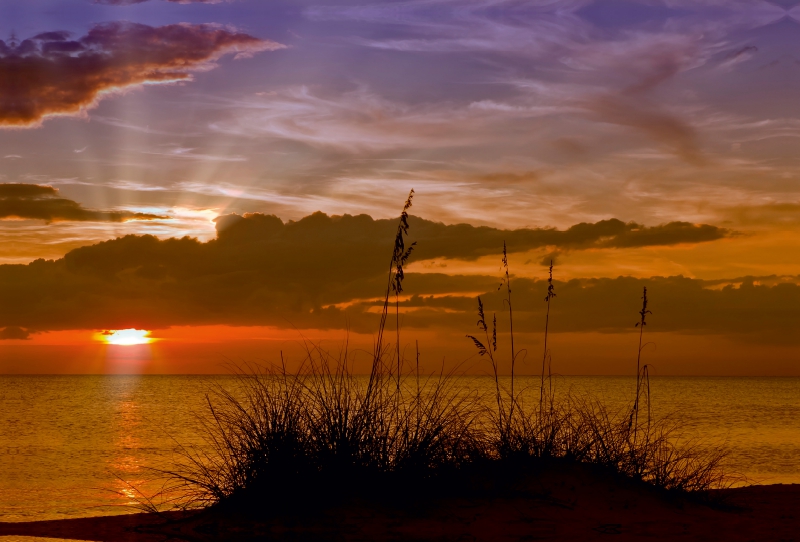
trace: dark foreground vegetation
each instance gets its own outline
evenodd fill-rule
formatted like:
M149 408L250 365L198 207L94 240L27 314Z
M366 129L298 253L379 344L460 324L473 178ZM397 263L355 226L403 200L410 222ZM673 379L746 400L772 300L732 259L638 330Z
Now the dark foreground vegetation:
M352 375L344 364L330 364L323 351L315 350L318 357L306 373L292 374L255 368L239 374L236 388L215 390L209 397L208 416L203 418L206 445L181 448L183 462L167 474L173 481L164 495L181 495L176 504L190 507L215 505L259 513L340 504L343 499L367 499L401 505L432 496L461 496L512 491L522 479L547 471L567 470L582 464L598 474L624 477L672 493L705 495L708 490L723 487L728 481L721 467L722 451L677 441L676 425L664 420L630 424L630 412L611 414L602 405L587 398L567 398L558 402L545 399L544 410L501 401L499 411L493 402L446 377L428 378L418 386L415 377L398 380L389 370L366 378Z
M508 315L511 371L510 388L502 387L498 373L496 314L488 325L482 302L478 299L478 336L467 335L492 368L495 390L489 397L459 383L454 375L425 376L401 355L399 295L403 292L403 269L415 245L405 245L412 192L401 213L392 253L384 302L368 376L355 376L347 348L335 354L309 343L304 366L290 374L283 365L269 368L251 365L236 368L237 385L230 389L217 388L208 395L208 413L201 419L205 445L180 448L182 462L164 474L170 479L160 500L184 507L217 507L260 513L298 508L317 509L351 498L398 504L418 502L421 496L469 495L489 491L513 491L523 476L581 465L669 492L701 496L730 482L722 469L723 451L680 440L675 423L650 417L647 366L641 364L642 334L648 313L646 289L639 321L640 330L636 385L629 410L609 413L600 402L584 397L556 397L552 389L551 360L546 344L550 302L557 296L552 285L552 264L547 295L548 312L538 402L526 404L515 384L514 365L519 353L514 347L511 275L504 245L502 285ZM396 340L389 343L384 336L390 315L394 317Z
M574 464L565 468L551 469L535 477L519 476L518 486L529 482L527 491L502 494L486 492L481 496L469 495L438 499L421 493L403 506L389 506L366 499L331 503L325 510L308 511L301 506L281 514L264 514L260 516L215 508L197 511L126 515L23 523L0 523L0 535L66 538L102 542L161 542L172 541L205 542L298 541L396 542L423 541L452 542L512 542L542 540L589 542L611 540L622 542L647 540L677 542L683 541L770 542L797 541L800 528L797 504L800 499L800 485L755 486L716 491L725 501L725 507L713 507L689 501L669 500L644 486L618 477L601 475Z

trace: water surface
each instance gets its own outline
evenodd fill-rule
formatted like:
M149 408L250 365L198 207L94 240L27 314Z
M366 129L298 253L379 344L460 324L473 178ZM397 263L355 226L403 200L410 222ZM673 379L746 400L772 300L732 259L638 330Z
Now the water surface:
M24 521L134 512L138 497L155 494L162 483L154 480L149 468L168 468L174 464L176 445L201 442L193 416L205 408L205 393L213 384L232 385L230 377L159 376L1 376L0 381L0 521ZM655 377L650 381L654 415L675 415L688 436L723 443L730 449L730 467L761 483L800 483L800 378L741 378ZM562 377L556 380L556 394L587 393L603 400L611 409L627 406L633 395L634 379L623 377ZM463 378L458 384L490 394L494 384L491 378ZM538 379L521 380L518 389L527 387L529 398L538 398Z

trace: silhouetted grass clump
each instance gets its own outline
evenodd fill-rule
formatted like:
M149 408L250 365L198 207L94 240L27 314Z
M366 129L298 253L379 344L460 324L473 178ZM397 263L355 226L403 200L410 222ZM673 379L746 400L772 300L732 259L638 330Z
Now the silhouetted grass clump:
M553 391L550 352L547 347L547 337L550 320L550 302L555 296L552 280L553 266L551 261L546 296L545 340L538 405L531 406L523 401L522 394L514 391L515 374L512 369L510 388L506 394L501 390L494 353L497 349L497 335L494 329L491 349L473 336L468 335L481 355L489 358L497 387L496 394L497 409L484 411L490 428L479 441L487 444L481 455L503 462L565 460L598 466L630 478L646 482L664 490L690 492L700 492L727 486L731 480L722 469L726 451L705 446L696 441L682 441L679 424L669 418L653 419L650 410L650 394L648 365L641 366L642 331L649 313L646 288L638 324L640 331L636 379L636 392L631 408L612 413L598 401L587 397L568 396L558 399ZM488 336L482 301L478 298L478 327ZM510 283L507 249L504 245L503 255L504 285ZM644 400L648 406L646 422L639 422L639 409ZM509 341L513 352L513 328L509 328ZM510 295L506 302L511 319Z
M679 440L678 424L669 419L654 420L650 417L647 366L641 367L642 336L640 331L636 392L631 408L611 413L599 401L568 395L559 399L553 391L547 336L550 320L550 302L555 296L550 263L544 349L538 402L525 403L515 383L515 361L520 352L514 346L510 275L507 248L503 247L504 306L509 312L511 377L509 389L502 387L496 356L498 345L496 314L489 329L483 303L478 297L478 326L481 337L468 335L480 354L489 360L494 379L494 391L489 398L460 384L453 374L420 377L417 350L416 372L405 372L399 344L399 302L406 263L414 245L405 246L413 190L401 214L390 263L388 282L369 374L361 377L352 372L353 359L346 347L334 354L308 342L305 361L299 370L289 373L284 365L269 367L250 365L236 367L236 385L231 388L215 387L207 397L207 415L200 418L205 445L180 447L181 462L167 474L172 482L164 494L176 494L179 506L231 505L242 509L316 504L322 506L350 497L414 500L424 493L458 486L458 480L483 468L511 479L520 465L547 467L565 463L588 464L671 491L698 492L725 486L728 481L722 468L725 452ZM384 334L392 293L395 301L397 344L385 344ZM643 397L649 403L646 424L639 421L639 408ZM648 310L645 290L639 325L643 328Z
M192 506L231 503L246 507L301 502L323 505L344 497L362 496L391 487L401 494L444 473L446 469L457 469L479 458L486 449L476 428L480 410L475 394L465 394L455 386L455 380L446 376L427 378L421 383L420 392L415 394L408 378L397 380L390 359L369 377L354 376L346 363L347 355L333 357L319 347L310 347L305 369L290 374L282 368L265 368L252 365L239 368L233 388L215 387L208 396L208 416L202 417L205 446L179 448L183 460L169 474L173 481L170 491L179 493L181 502Z
M590 398L570 397L547 405L544 412L518 401L512 414L507 398L501 398L502 410L496 411L495 401L464 388L450 374L424 378L417 393L410 376L401 377L399 391L392 356L376 376L355 376L340 356L333 356L314 346L304 371L289 373L281 368L243 367L236 375L236 385L229 388L217 387L208 394L208 415L201 418L206 445L180 448L182 460L170 474L172 483L168 493L178 495L180 506L230 505L237 509L266 510L287 507L322 507L351 497L406 502L441 491L456 491L459 477L487 467L508 477L496 483L514 485L518 466L551 466L562 462L591 465L671 491L700 492L725 486L722 451L676 440L679 427L673 419L656 420L638 429L635 439L627 411L611 412Z

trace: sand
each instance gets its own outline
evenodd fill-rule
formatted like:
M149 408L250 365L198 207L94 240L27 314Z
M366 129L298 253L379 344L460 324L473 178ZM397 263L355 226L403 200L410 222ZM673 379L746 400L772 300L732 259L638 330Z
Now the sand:
M208 511L129 515L21 523L0 523L0 535L35 536L110 542L163 542L167 540L202 541L289 540L394 541L425 540L448 541L603 540L626 541L631 540L800 542L800 485L762 485L713 492L711 505L689 499L670 497L637 483L595 473L578 471L552 473L526 482L526 490L481 496L472 495L422 500L397 508L358 500L314 514L279 514L259 520L237 514Z

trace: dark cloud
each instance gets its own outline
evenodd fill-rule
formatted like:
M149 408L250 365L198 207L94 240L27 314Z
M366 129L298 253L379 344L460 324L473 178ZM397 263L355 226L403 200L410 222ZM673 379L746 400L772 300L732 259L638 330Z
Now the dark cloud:
M48 222L61 221L79 221L122 222L132 220L145 220L166 219L170 217L145 213L137 213L126 211L100 211L85 208L75 201L59 197L58 190L50 186L17 183L0 184L0 220L10 218L43 220Z
M499 252L505 241L510 252L521 252L553 245L563 249L610 248L673 245L684 243L699 243L720 239L732 234L729 230L710 225L698 225L685 222L674 222L652 227L616 219L605 220L594 223L581 223L564 230L551 228L504 230L485 226L477 227L466 223L449 225L412 216L409 220L413 237L418 243L414 259L451 258L472 260L482 256ZM393 235L396 228L395 220L374 220L366 215L333 217L317 212L299 221L285 224L275 216L255 213L242 216L235 214L221 216L216 219L219 240L240 244L269 242L279 246L317 247L314 252L332 247L339 251L342 245L357 252L379 253Z
M738 340L776 344L800 344L800 337L795 332L800 322L800 277L745 277L732 280L724 285L709 281L673 276L642 279L630 277L579 279L566 282L554 281L557 297L551 307L551 332L594 332L615 333L633 330L638 318L643 288L647 287L649 304L648 331L690 334L725 335ZM404 304L415 311L406 313L405 326L430 327L436 325L469 329L475 323L476 297L456 294L440 296L421 293ZM513 279L515 330L541 332L546 306L543 301L547 288L547 280ZM491 277L470 277L476 288L482 279L485 293L481 296L487 312L497 312L499 321L504 322L508 315L503 302L504 292L498 291ZM419 288L430 276L408 274L408 290Z
M0 340L29 340L31 334L29 331L22 328L13 326L9 326L0 330Z
M283 223L278 217L258 214L221 216L217 219L218 237L206 244L190 238L160 240L152 236L132 235L73 250L60 260L38 260L26 265L0 265L0 325L42 330L77 329L159 328L175 325L210 324L296 326L300 328L341 328L349 324L354 331L371 331L375 323L374 299L384 292L396 220L375 220L366 215L333 217L317 212L298 221ZM413 258L471 258L490 253L499 254L505 238L512 253L550 244L574 249L701 241L723 236L724 230L686 224L648 228L613 220L575 226L567 230L500 230L463 224L451 226L411 217L410 239L418 242ZM475 323L472 313L475 292L487 292L487 303L496 295L497 277L472 277L408 273L408 293L420 296L407 302L417 307L407 321L410 326L462 325ZM538 305L540 283L521 280L515 283L523 312ZM593 327L616 327L625 317L611 319L602 316ZM606 289L576 284L575 291L600 292ZM589 302L600 302L598 311L608 302L584 297ZM571 285L564 286L564 296L580 296L568 292ZM449 303L457 312L449 312L441 303Z
M17 43L0 41L0 126L25 127L36 126L46 117L52 115L73 115L93 106L103 93L122 90L146 83L164 83L191 80L193 71L206 66L221 56L230 53L245 55L258 51L281 49L281 44L210 25L178 24L156 27L132 23L113 22L95 25L84 37L73 40L68 32L46 32Z
M510 251L520 252L543 247L554 246L563 249L609 248L674 245L684 243L698 243L716 240L732 234L729 230L710 225L698 225L685 222L671 222L663 225L648 227L632 222L626 223L617 219L604 220L594 223L580 223L565 230L549 229L531 229L503 230L487 227L477 227L466 224L448 225L414 218L412 226L419 241L418 258L444 257L470 259L493 253L506 242Z
M678 276L641 279L629 277L582 279L556 283L557 298L553 305L552 320L555 332L574 331L595 331L611 333L633 330L642 304L642 289L647 286L648 306L654 313L648 316L648 331L727 335L738 339L774 343L799 344L800 338L794 331L800 324L800 277L745 277L732 280L721 287L713 281L707 281ZM542 300L547 289L546 280L517 279L514 283L514 317L516 326L518 315L521 329L538 329L544 317L545 305ZM488 310L503 311L501 293L489 291L483 297Z

